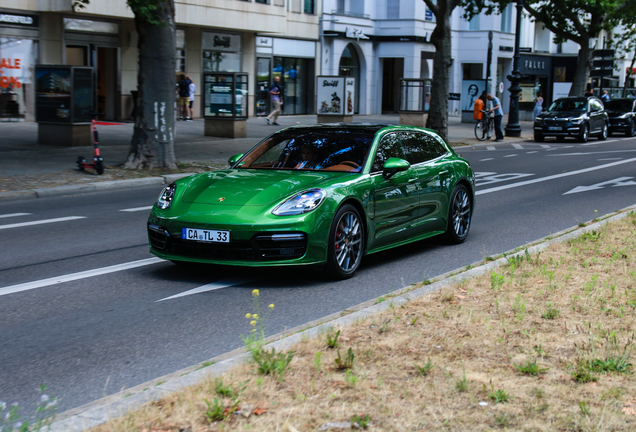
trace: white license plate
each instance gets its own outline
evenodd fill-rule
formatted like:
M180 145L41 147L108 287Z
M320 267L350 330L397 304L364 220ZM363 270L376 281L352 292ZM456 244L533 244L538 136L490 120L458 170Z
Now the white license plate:
M553 131L558 131L562 130L562 127L558 126L552 126L548 127L548 130Z
M203 242L230 243L230 231L214 230L200 229L186 228L182 228L182 239Z

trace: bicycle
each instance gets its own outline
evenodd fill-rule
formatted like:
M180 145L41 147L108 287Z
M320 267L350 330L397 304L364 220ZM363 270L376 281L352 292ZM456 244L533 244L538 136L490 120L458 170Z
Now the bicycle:
M483 114L481 120L479 120L475 126L475 135L478 140L483 141L487 139L490 139L494 130L494 119L489 112L484 110L479 110Z

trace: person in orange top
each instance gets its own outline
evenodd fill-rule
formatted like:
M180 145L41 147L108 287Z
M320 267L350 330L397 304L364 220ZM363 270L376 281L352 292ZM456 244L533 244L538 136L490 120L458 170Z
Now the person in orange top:
M483 94L475 101L474 106L474 111L473 118L476 120L481 120L483 115L484 114L480 111L484 109L485 102L485 98Z

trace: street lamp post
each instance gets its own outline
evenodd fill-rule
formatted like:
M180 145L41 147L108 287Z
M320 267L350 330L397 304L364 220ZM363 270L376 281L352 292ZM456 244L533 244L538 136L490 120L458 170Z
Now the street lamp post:
M517 0L516 3L517 12L516 19L515 44L514 50L515 49L512 74L507 77L510 81L511 85L509 89L510 93L510 106L508 122L505 128L505 135L509 137L521 137L521 126L519 123L519 100L521 89L520 85L521 77L519 70L519 65L520 55L519 51L520 39L520 30L523 6L523 0Z

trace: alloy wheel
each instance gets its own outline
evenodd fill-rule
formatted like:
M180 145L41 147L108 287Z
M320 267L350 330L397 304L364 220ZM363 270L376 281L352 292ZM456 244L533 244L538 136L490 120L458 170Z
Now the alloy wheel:
M470 202L467 191L463 188L458 190L453 200L452 207L453 228L456 235L460 238L462 238L466 236L470 223Z
M362 256L362 231L361 223L357 215L350 211L346 211L339 219L336 227L334 240L335 258L337 264L342 271L349 272L356 269Z

